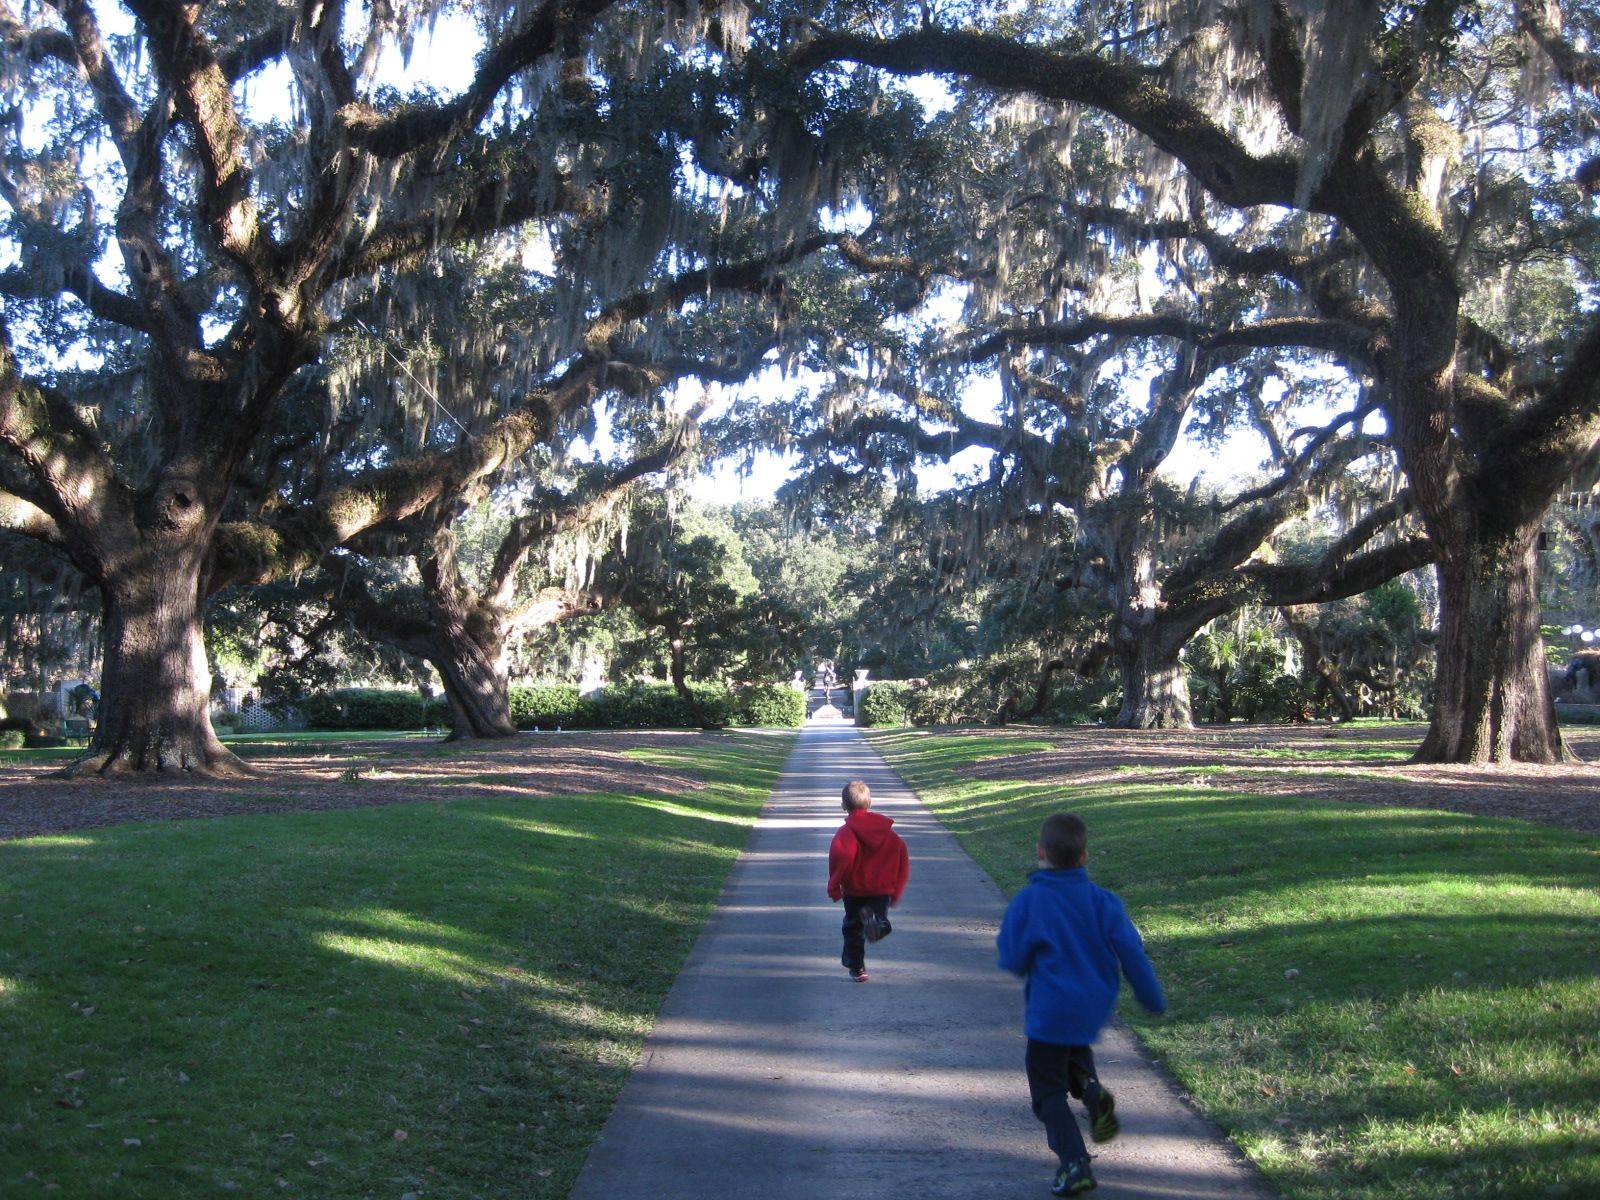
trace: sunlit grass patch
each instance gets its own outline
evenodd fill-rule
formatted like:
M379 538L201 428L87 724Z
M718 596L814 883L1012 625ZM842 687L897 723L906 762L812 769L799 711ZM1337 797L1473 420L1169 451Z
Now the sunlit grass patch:
M1172 997L1172 1015L1159 1023L1125 1013L1196 1099L1292 1197L1317 1200L1600 1195L1600 839L1510 820L1232 791L1222 771L1200 784L1130 770L1099 784L973 779L954 770L950 753L971 754L979 736L891 740L872 737L1000 885L1012 891L1026 879L1039 822L1051 810L1082 813L1091 828L1091 873L1126 897Z
M1417 748L1411 740L1378 742L1363 740L1337 744L1304 746L1296 745L1248 748L1234 751L1244 756L1296 762L1357 761L1402 763L1408 761Z
M728 735L678 749L676 768L705 780L702 790L653 795L647 771L630 794L470 797L444 803L124 826L77 837L0 842L0 1194L87 1197L290 1196L325 1198L513 1196L550 1200L565 1195L774 780L793 738Z

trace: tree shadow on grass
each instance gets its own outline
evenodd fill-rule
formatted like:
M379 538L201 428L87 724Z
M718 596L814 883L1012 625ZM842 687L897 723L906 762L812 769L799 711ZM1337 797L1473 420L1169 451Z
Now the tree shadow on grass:
M1051 810L1078 810L1089 824L1093 875L1124 896L1168 985L1173 1011L1163 1023L1128 1017L1204 1107L1295 1193L1318 1197L1527 1195L1600 1193L1600 1046L1592 1022L1600 1002L1593 934L1600 915L1600 840L1517 821L1172 783L1147 777L1078 785L977 779L923 766L919 755L904 764L916 780L934 782L933 807L1004 887L1020 887L1038 823Z
M0 1108L0 1193L57 1181L68 1196L210 1196L230 1182L246 1193L348 1198L382 1193L564 1195L774 776L778 747L710 762L705 792L499 799L133 827L0 846Z

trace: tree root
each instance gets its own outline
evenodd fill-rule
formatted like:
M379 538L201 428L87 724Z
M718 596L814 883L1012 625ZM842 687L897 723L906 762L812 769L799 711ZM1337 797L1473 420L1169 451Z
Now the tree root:
M91 752L71 762L54 775L59 778L82 780L112 777L132 779L148 778L153 779L181 777L188 779L247 779L256 777L258 773L232 752L219 745L199 753L185 752L176 755L176 761L167 756L156 757L155 761L125 749Z

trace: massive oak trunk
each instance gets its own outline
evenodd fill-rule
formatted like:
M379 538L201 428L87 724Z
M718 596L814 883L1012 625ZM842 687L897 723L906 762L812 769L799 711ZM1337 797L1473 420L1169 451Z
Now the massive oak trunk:
M1570 757L1562 743L1549 684L1540 624L1537 578L1538 523L1513 533L1442 550L1437 570L1440 592L1440 632L1434 713L1427 736L1416 755L1418 761L1475 763L1558 762Z
M88 755L72 766L73 773L183 770L199 774L226 775L246 773L242 763L217 739L209 718L210 674L203 638L199 556L180 549L167 553L153 553L100 583L104 600L102 692L97 729Z
M424 576L428 583L428 629L415 650L440 673L452 714L452 739L509 737L518 733L509 704L508 646L513 637L600 609L601 599L593 593L547 588L518 609L506 609L494 600L481 598L461 587L440 588L434 569L424 564ZM377 636L384 637L381 626L371 630ZM406 644L388 635L397 644Z
M1118 638L1115 655L1122 681L1122 703L1114 723L1115 727L1142 729L1169 728L1187 729L1192 727L1192 712L1187 683L1179 658L1183 642L1172 638L1155 628L1147 626L1138 636Z
M440 622L433 632L431 650L426 656L440 675L452 717L451 739L509 737L518 732L510 710L508 677L503 633L492 627L492 622L475 623L457 613Z
M1123 728L1192 728L1192 713L1187 684L1178 656L1192 631L1180 632L1159 617L1160 591L1155 575L1156 567L1154 551L1148 544L1125 550L1120 548L1113 561L1116 608L1111 641L1122 684L1122 702L1113 726Z

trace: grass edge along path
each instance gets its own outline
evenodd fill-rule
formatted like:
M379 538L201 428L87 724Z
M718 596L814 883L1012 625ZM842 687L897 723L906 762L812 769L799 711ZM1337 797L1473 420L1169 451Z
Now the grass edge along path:
M630 794L498 798L139 824L0 843L0 1195L110 1199L228 1195L303 1197L309 1200L566 1196L794 742L787 732L712 734L690 745L639 749L641 789ZM703 777L705 789L666 795L648 791L650 764Z
M1292 1200L1442 1200L1447 1197L1600 1197L1600 839L1512 820L1233 792L1229 789L1127 777L1091 785L972 778L961 767L1015 752L1007 736L898 730L868 732L872 742L1009 895L1025 882L1039 821L1051 810L1077 810L1091 828L1091 874L1126 899L1167 988L1172 1007L1165 1021L1148 1020L1124 994L1123 1016L1196 1101Z

